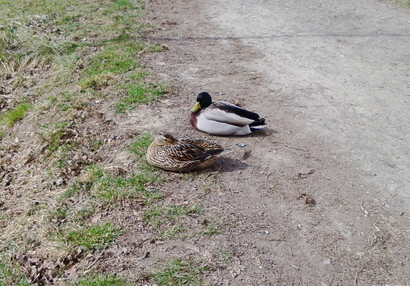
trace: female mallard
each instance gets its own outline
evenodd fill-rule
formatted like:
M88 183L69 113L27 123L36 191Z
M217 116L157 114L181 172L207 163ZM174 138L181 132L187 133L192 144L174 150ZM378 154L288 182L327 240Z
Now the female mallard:
M266 126L265 119L260 117L258 114L241 108L235 105L225 102L212 102L212 99L209 93L205 92L200 92L197 97L197 102L192 110L190 120L191 125L197 129L211 134L220 135L245 135L250 134L253 130L265 128Z
M157 135L148 148L147 155L147 159L150 164L169 171L190 171L204 168L212 166L217 160L216 154L222 153L223 149L220 145L203 140L189 139L176 139L171 134Z

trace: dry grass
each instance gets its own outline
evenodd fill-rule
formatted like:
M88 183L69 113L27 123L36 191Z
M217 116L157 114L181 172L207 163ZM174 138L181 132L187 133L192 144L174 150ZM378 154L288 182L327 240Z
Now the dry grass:
M27 55L20 58L14 58L7 61L2 62L2 65L0 69L0 73L8 77L12 77L18 74L23 74L30 71L41 69L45 66L51 63L51 58L50 57L37 54L30 54L32 55ZM16 87L19 85L15 85Z
M121 201L139 198L143 201L160 198L154 191L145 191L145 185L155 184L157 178L151 173L124 174L106 171L104 166L93 172L94 178L89 178L89 170L103 161L106 154L111 152L110 147L105 147L107 133L114 133L103 125L105 112L113 112L115 102L120 99L116 91L120 85L128 84L132 74L142 72L139 59L144 53L160 51L157 46L137 40L141 35L151 28L142 22L143 8L142 2L135 0L73 1L55 0L34 1L30 0L18 1L0 0L0 46L1 112L0 116L2 123L0 155L1 200L0 221L2 231L0 235L0 249L2 253L0 264L0 285L32 283L42 284L58 278L65 271L55 272L44 269L47 263L56 269L79 262L86 252L98 252L105 248L122 233L113 220L102 224L99 217L107 208L114 207ZM79 246L83 248L81 253L73 255ZM111 102L107 105L94 105L103 101ZM124 140L122 148L127 148L128 143Z
M0 64L2 84L1 88L5 95L0 102L4 118L10 118L1 134L0 161L0 223L2 230L0 237L0 285L60 284L89 285L109 283L125 285L136 281L114 277L103 268L93 267L111 259L106 253L118 244L126 248L136 240L133 234L141 227L146 235L154 240L170 241L188 237L205 240L223 232L223 223L207 214L206 208L200 208L197 197L186 200L178 197L171 200L160 171L146 163L145 152L152 139L150 133L138 136L120 128L115 124L125 118L115 113L141 108L163 96L168 91L167 84L160 84L152 80L155 76L144 71L141 58L146 53L163 51L162 46L141 41L139 36L152 28L142 23L143 3L137 0L69 1L0 0ZM196 173L188 176L179 175L178 180L183 180L202 195L223 188L215 177ZM202 274L211 270L205 267L194 273L191 281L200 282ZM190 261L181 260L177 267L185 267ZM195 260L190 266L203 265ZM73 281L72 272L80 277ZM130 242L126 240L127 235L132 236ZM108 270L116 266L110 263Z

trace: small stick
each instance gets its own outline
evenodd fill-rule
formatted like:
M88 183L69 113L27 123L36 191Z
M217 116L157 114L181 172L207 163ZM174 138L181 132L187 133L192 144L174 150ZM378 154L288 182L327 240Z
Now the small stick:
M269 172L266 177L265 180L265 186L266 188L268 184L268 180L269 176L273 173L271 172Z
M280 143L284 145L286 147L293 149L308 152L306 151L310 151L308 149L296 147L289 145L288 144L284 142L277 141L273 143Z
M285 143L283 143L285 147L287 147L293 149L308 152L306 151L310 151L307 149L296 147L291 146Z

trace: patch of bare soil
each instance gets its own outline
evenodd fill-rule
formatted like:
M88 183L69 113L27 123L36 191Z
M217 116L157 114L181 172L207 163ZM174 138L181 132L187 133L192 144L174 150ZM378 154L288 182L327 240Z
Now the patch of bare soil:
M362 190L370 186L365 172L355 171L353 163L346 161L329 160L332 151L315 136L303 142L293 139L301 127L292 125L292 113L287 114L290 98L280 97L280 90L270 90L263 74L247 68L247 63L262 58L261 54L244 45L238 38L220 37L221 31L211 24L198 1L158 1L148 2L149 15L159 30L150 38L168 47L168 52L148 56L146 66L164 80L172 83L178 89L175 97L162 100L156 105L129 114L117 122L121 131L127 128L140 132L144 130L161 131L166 130L176 134L211 138L232 151L220 160L214 170L202 172L200 179L182 179L181 175L165 174L169 181L161 187L167 193L165 201L202 205L205 215L218 221L221 234L206 237L188 236L178 239L157 240L142 226L136 227L105 254L111 257L96 263L95 267L101 267L128 276L152 271L154 262L168 260L174 257L196 257L209 263L214 269L204 274L207 285L408 285L409 242L404 225L409 219L399 211L385 208ZM270 127L267 131L244 137L215 137L193 130L188 124L188 115L197 93L205 90L214 95L215 99L235 102L266 117ZM229 261L221 264L218 257L225 252L232 253ZM129 209L124 209L124 223L136 224L131 217L126 219Z

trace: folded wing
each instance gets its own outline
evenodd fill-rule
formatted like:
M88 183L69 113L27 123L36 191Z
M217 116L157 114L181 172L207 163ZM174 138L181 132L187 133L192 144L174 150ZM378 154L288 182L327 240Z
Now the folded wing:
M168 148L167 152L169 153L169 157L175 160L180 161L191 161L204 160L211 156L210 154L205 151L200 149L193 145L189 144L179 144L177 145L165 146L164 148Z
M238 126L243 126L248 125L254 122L259 120L259 115L253 112L248 111L232 104L225 102L216 102L204 110L202 115L207 119L230 124Z

